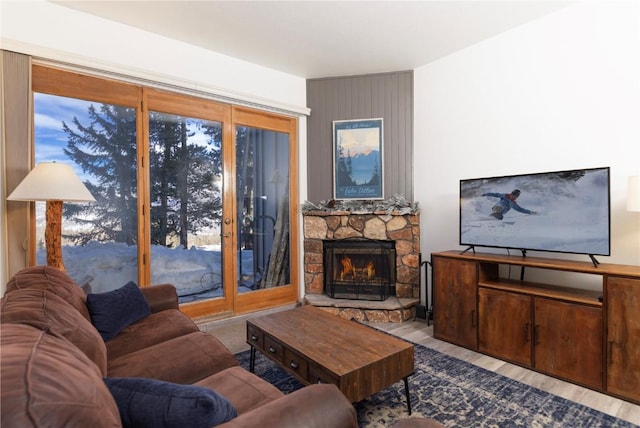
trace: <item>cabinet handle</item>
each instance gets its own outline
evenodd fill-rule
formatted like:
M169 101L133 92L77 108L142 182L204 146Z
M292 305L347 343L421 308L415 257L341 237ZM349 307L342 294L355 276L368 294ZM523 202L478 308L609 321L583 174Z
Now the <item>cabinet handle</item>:
M536 324L534 327L534 344L537 345L539 344L539 328L540 326Z
M529 328L529 323L527 322L528 323L524 323L524 342L527 343L530 341Z
M299 364L296 362L292 360L290 363L290 367L293 369L297 370L299 368Z
M256 340L258 339L257 335L253 334L252 333L251 338L252 340Z
M269 352L274 353L277 351L271 346L269 346Z
M476 326L475 317L475 310L472 310L471 313L471 327L475 327Z

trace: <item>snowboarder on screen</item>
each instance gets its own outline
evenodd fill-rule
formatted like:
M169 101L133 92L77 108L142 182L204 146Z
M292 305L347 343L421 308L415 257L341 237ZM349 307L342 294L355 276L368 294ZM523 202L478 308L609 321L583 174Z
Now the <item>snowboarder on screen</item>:
M501 193L497 193L493 192L483 193L482 196L496 197L500 199L492 208L491 216L492 216L500 220L502 220L505 214L512 208L517 211L526 214L535 214L535 212L524 208L520 206L516 203L516 200L520 194L520 190L516 189L509 193L505 194Z

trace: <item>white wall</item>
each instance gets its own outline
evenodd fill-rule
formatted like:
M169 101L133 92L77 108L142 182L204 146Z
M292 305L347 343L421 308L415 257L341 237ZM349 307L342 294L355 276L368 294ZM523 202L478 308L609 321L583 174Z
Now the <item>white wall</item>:
M297 109L306 108L306 91L304 79L209 51L174 40L40 0L20 1L4 1L0 2L0 32L1 48L92 67L99 70L116 71L128 76L148 78L152 81L175 84L189 88L225 94L241 99L248 97L258 102Z
M611 166L611 194L612 240L611 257L598 257L601 262L640 265L640 214L625 211L627 176L640 174L640 2L580 2L415 70L415 166L415 199L422 205L421 238L423 258L437 251L463 248L458 245L458 196L460 179L603 166ZM536 256L589 260L585 256L573 256L555 253L530 253Z

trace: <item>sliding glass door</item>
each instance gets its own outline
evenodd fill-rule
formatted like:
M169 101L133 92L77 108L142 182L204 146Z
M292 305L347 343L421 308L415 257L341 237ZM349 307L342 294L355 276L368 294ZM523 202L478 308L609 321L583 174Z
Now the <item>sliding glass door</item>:
M237 251L238 257L239 293L281 286L290 283L289 235L289 143L288 134L274 131L238 125L236 129L236 183L238 239Z
M69 272L76 281L88 281L95 292L110 291L132 280L143 286L164 283L175 284L183 311L193 317L250 312L297 301L297 122L295 118L224 104L210 100L36 66L34 70L35 113L34 117L36 162L52 159L72 164L97 199L96 204L80 207L65 204L63 253Z
M120 287L130 281L138 282L141 249L138 233L140 225L136 213L139 205L138 170L138 142L139 116L137 108L138 90L130 85L124 85L89 77L77 78L75 84L67 79L67 72L34 66L33 79L34 120L33 118L35 164L42 162L56 162L70 165L85 184L96 200L94 203L63 203L62 252L67 273L87 291L96 293L109 291ZM45 202L37 202L35 206L30 258L37 264L46 264L44 245Z
M296 159L295 121L275 116L266 118L244 109L236 108L233 115L235 128L235 141L234 156L236 240L235 251L237 282L237 300L242 307L253 308L264 307L263 301L287 300L296 301L297 287L292 287L292 282L297 282L297 244L291 231L297 230L297 204L295 204L298 186L292 183L292 175L297 169L292 159Z
M221 229L223 209L222 198L222 123L185 115L149 111L149 164L151 267L151 284L172 283L176 285L180 303L184 303L224 296L222 240Z

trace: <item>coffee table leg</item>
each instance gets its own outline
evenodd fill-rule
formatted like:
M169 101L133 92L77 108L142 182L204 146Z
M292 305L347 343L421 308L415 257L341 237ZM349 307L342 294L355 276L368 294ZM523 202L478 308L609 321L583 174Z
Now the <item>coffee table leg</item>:
M403 378L405 389L405 393L407 402L408 414L411 415L412 413L410 401L410 397L408 381L408 376L407 376Z
M254 371L255 366L255 362L256 350L254 346L251 346L250 349L250 372L253 373Z

